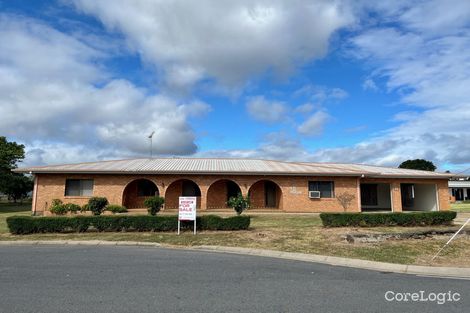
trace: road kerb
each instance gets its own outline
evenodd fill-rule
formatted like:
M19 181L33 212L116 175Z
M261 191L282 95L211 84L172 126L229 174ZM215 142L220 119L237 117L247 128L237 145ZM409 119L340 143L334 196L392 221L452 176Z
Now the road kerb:
M166 246L159 243L131 241L115 241L93 240L82 241L68 240L18 240L16 241L0 241L0 246L15 245L65 245L114 246L137 246L156 247L209 252L227 253L275 258L317 263L378 271L417 275L441 277L470 278L470 268L440 267L436 267L388 263L356 259L344 258L339 257L278 251L262 249L231 247L202 245L202 246L183 247L179 246Z

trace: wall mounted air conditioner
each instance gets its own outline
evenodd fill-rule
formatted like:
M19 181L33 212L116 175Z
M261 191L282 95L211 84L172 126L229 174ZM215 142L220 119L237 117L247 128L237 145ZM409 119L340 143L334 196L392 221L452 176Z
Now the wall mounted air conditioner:
M320 191L309 191L309 198L314 199L319 199L321 195Z

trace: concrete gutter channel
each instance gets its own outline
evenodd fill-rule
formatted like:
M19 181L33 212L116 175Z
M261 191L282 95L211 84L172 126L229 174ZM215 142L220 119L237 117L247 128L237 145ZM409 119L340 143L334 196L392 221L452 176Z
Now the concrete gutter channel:
M266 257L300 261L317 263L378 271L385 272L439 277L460 278L466 278L470 279L470 268L440 267L409 265L397 264L355 259L318 255L258 249L217 246L210 246L206 245L189 247L170 246L162 245L158 243L130 241L111 241L91 240L87 241L65 240L20 240L16 241L0 241L0 246L9 246L46 245L77 245L98 246L102 245L107 246L133 246L158 247L170 249L174 249L235 254Z

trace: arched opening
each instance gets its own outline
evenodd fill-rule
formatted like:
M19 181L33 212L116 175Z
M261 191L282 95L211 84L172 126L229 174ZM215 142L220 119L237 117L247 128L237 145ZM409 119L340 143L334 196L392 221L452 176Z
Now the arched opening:
M125 187L123 195L123 204L126 208L131 209L144 208L144 200L152 196L159 195L159 191L156 185L151 181L147 179L138 179L131 182Z
M275 183L269 180L262 180L257 182L251 186L248 193L250 201L250 209L277 209L281 208L282 191L280 187Z
M235 197L239 194L241 194L241 190L237 183L233 181L224 179L223 180L219 180L211 184L207 192L207 209L228 209L227 202L231 197Z
M171 183L166 190L165 195L165 201L164 208L167 210L178 209L179 203L179 196L185 196L189 197L192 196L197 197L197 208L200 208L201 200L201 192L199 187L194 181L186 179L181 179Z

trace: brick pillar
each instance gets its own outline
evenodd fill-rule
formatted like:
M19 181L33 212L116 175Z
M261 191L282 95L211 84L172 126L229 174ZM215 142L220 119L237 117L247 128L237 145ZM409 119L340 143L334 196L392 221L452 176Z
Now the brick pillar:
M206 186L202 186L198 185L200 189L201 193L201 199L200 210L205 211L207 210L207 203L208 187Z
M391 186L392 206L392 211L395 212L402 212L402 208L401 191L400 183L394 182L392 184L391 182Z
M356 210L357 212L361 212L362 211L361 200L361 194L360 183L361 185L360 179L362 178L358 177L356 183L356 189L357 203L356 201L357 206Z
M243 197L246 197L248 195L248 191L250 186L246 183L241 183L243 184L239 184L240 189Z

